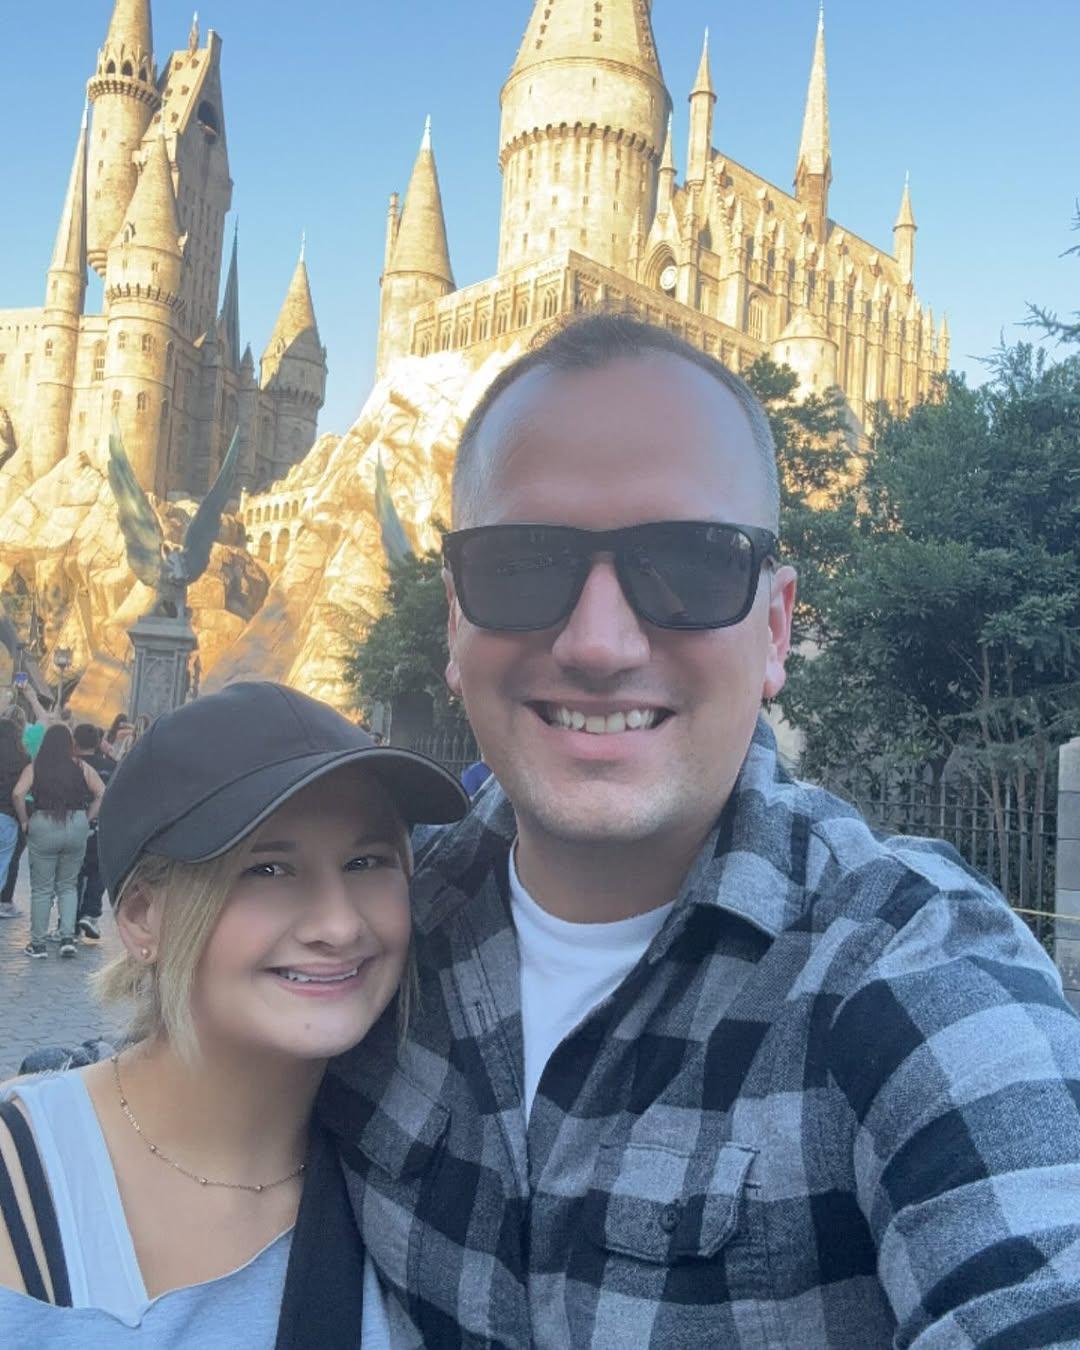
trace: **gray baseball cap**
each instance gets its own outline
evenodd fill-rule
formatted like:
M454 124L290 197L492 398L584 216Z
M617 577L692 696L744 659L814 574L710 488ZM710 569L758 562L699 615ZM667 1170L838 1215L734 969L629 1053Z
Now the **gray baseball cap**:
M358 762L373 770L406 823L446 823L459 819L468 808L468 797L453 774L419 752L376 744L369 735L326 704L273 682L238 682L159 717L124 757L110 780L99 814L98 851L101 874L113 901L141 853L150 852L192 863L215 858L234 846L297 792L335 768Z

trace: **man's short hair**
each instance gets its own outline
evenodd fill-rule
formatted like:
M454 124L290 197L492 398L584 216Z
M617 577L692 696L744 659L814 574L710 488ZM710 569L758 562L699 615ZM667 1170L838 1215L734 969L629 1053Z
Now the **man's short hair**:
M101 729L92 724L82 723L74 727L73 736L76 747L80 750L90 752L96 751L100 745L103 733Z
M766 412L748 385L725 365L667 329L648 324L627 313L601 311L540 331L534 345L498 374L486 390L465 423L459 442L452 479L452 509L455 529L480 524L486 467L478 462L477 443L480 426L498 396L530 370L541 368L563 373L602 368L619 359L642 357L657 352L678 356L708 372L733 394L748 419L763 477L767 503L767 526L778 529L780 496L775 443Z

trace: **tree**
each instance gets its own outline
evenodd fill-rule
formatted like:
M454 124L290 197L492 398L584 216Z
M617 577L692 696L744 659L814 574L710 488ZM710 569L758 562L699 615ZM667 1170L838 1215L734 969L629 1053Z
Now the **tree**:
M389 564L389 582L382 613L347 654L342 667L345 679L356 691L357 703L370 718L376 702L389 706L407 696L425 695L431 699L437 724L455 724L459 719L453 709L444 676L448 656L447 639L447 608L440 555L435 551L418 556L408 554Z
M988 790L1001 849L1005 849L1005 794L1010 791L1019 808L1044 805L1055 747L1080 729L1080 357L1053 364L1028 344L998 352L988 384L973 391L956 375L944 381L939 401L920 405L902 418L882 413L862 484L849 490L850 500L828 509L838 520L838 537L850 525L817 598L821 654L798 667L781 699L786 715L807 734L807 770L817 772L876 756L913 763L963 761Z

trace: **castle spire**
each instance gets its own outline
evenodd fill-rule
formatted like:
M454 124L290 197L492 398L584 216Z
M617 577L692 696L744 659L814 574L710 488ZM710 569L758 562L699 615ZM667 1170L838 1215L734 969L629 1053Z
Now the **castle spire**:
M188 46L188 50L189 54L195 54L198 49L200 40L199 19L197 9L193 15L191 28L189 33Z
M511 80L525 69L568 58L620 63L658 81L662 78L648 7L637 0L607 0L598 18L594 0L535 0L533 10L511 74Z
M84 105L80 130L49 272L60 271L76 274L79 278L80 304L85 285L86 257L86 177L88 105Z
M828 189L832 178L824 24L824 4L819 7L818 23L795 173L796 196L806 209L813 224L817 241L823 242L826 234Z
M702 93L712 95L715 101L715 92L711 75L709 51L709 28L705 27L703 46L696 78L691 93L691 98L695 95Z
M709 33L706 27L699 69L689 98L690 106L690 124L686 180L688 185L694 184L698 185L704 182L711 154L713 113L716 99L711 76L709 56Z
M263 385L267 383L269 367L277 368L283 355L304 335L309 333L318 344L318 331L310 288L310 282L302 244L301 251L284 300L263 358Z
M905 279L910 282L913 278L915 254L915 236L917 229L911 202L909 175L906 174L901 202L896 222L893 228L894 238L894 253Z
M163 122L160 134L150 139L146 160L125 215L121 233L129 233L129 243L153 247L180 256L182 252L180 244L181 228Z
M240 341L238 271L238 220L234 225L234 234L230 264L223 299L220 321L227 339L229 352L229 361L233 369L237 369L241 358Z
M453 290L454 282L450 263L442 201L431 138L431 120L428 116L403 206L389 270L395 273L413 273L435 278Z
M110 48L118 54L123 53L135 61L139 55L152 58L153 46L150 0L115 0L105 45L106 49Z
M670 209L673 197L676 172L673 153L672 120L669 114L665 142L658 177L657 204L657 213L662 214Z

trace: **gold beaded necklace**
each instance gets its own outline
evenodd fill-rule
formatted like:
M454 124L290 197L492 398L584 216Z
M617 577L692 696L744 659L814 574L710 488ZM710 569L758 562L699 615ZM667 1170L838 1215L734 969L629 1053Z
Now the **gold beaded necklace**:
M289 1174L269 1183L253 1184L214 1180L188 1170L165 1154L147 1138L131 1110L122 1087L119 1070L118 1055L114 1054L111 1058L120 1103L123 1113L152 1155L167 1164L180 1174L202 1186L218 1187L260 1193L280 1186L294 1179L305 1171L306 1166L303 1162Z

